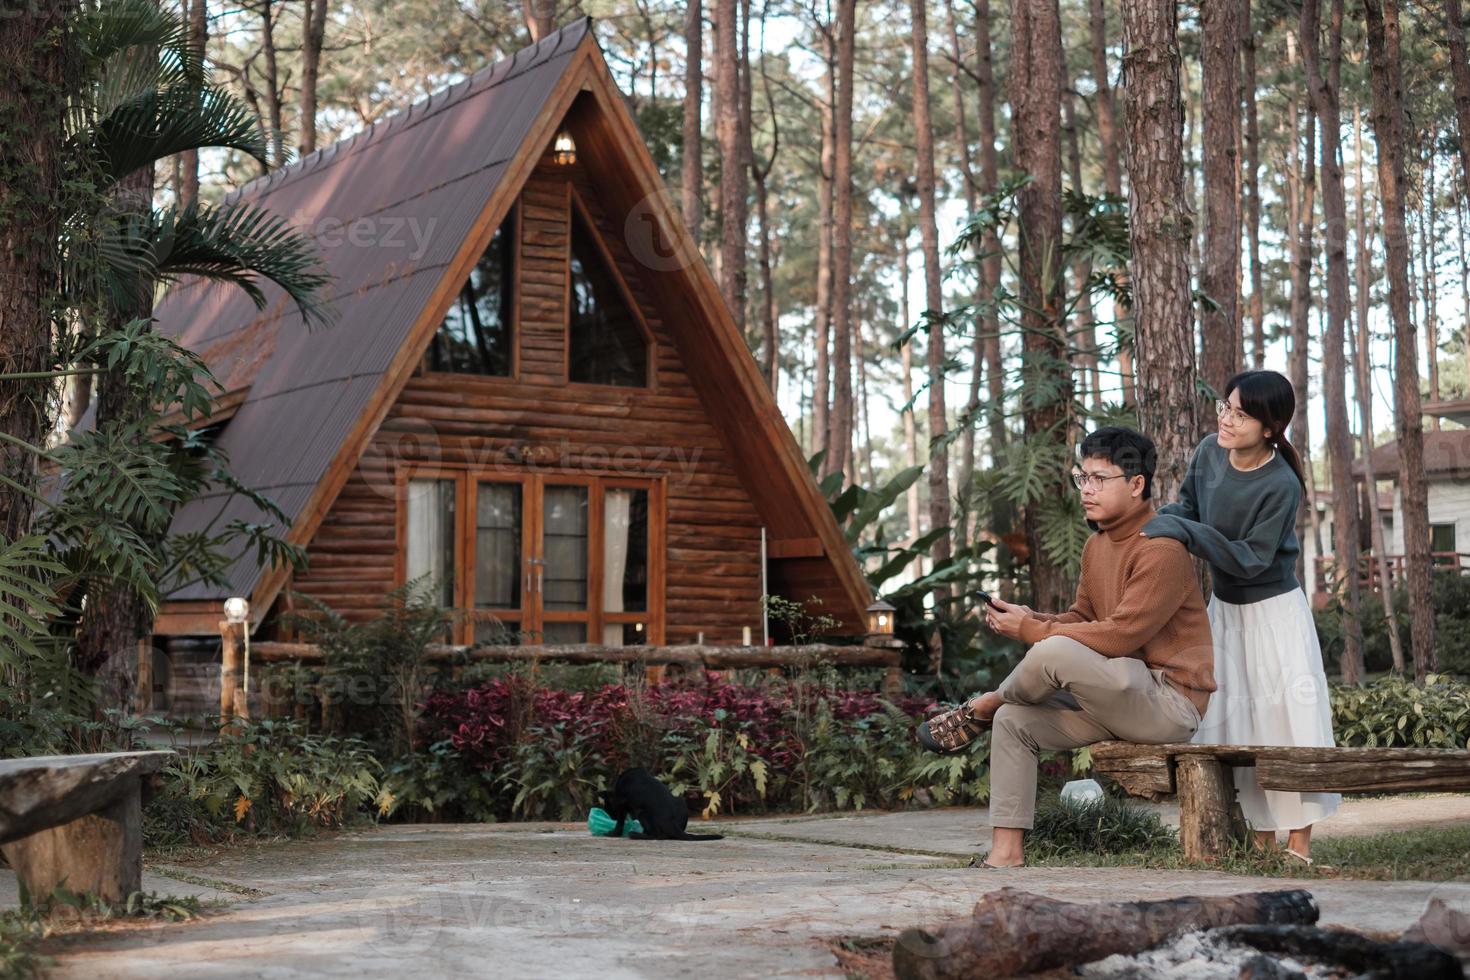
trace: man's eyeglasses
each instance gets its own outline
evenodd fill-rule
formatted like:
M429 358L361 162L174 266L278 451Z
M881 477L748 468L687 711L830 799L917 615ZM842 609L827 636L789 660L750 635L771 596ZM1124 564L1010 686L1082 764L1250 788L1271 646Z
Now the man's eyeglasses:
M1227 420L1236 425L1240 425L1254 418L1242 411L1233 407L1227 401L1216 399L1216 405L1217 417L1222 420Z
M1128 479L1127 474L1108 476L1088 473L1080 470L1074 470L1071 474L1072 481L1078 490L1087 490L1100 491L1107 480L1115 479Z

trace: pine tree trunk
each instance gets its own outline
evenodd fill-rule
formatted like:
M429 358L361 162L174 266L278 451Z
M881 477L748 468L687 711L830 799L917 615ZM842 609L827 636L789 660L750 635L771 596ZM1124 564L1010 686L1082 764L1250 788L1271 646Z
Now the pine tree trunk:
M1056 442L1069 438L1072 383L1062 314L1063 290L1061 179L1061 101L1064 71L1058 0L1011 0L1013 44L1009 91L1012 108L1012 143L1017 168L1032 178L1018 193L1019 251L1019 298L1024 350L1032 371L1050 375L1047 385L1059 393L1043 399L1024 398L1023 419L1027 441ZM1040 541L1044 498L1028 502L1024 515L1033 596L1040 609L1065 609L1071 598L1072 584L1059 557L1048 554ZM1043 491L1050 496L1073 492L1061 479Z
M188 15L187 27L189 44L202 60L207 49L208 27L207 0L186 0ZM180 178L179 201L183 206L197 201L199 189L199 163L197 150L189 150L180 155Z
M1365 217L1361 112L1356 106L1354 112L1355 164L1355 213L1357 320L1353 353L1356 394L1359 407L1361 427L1360 441L1364 470L1364 483L1367 491L1371 553L1370 579L1378 582L1379 597L1389 639L1394 674L1402 675L1405 663L1396 616L1391 576L1387 560L1388 555L1378 503L1378 483L1373 461L1374 441L1371 342L1369 318L1372 251Z
M51 366L52 315L61 283L56 244L60 235L65 124L74 49L68 7L44 3L15 16L0 16L0 123L0 249L0 374L45 371ZM10 483L0 484L0 536L11 542L29 533L35 501L30 495L37 485L36 456L6 441L0 444L0 472ZM33 379L0 380L0 432L36 446L43 444L51 426L47 381Z
M123 585L98 580L88 583L86 604L73 653L73 662L79 671L90 675L107 674L103 704L125 709L131 702L136 679L136 656L139 644L152 632L153 617L143 596ZM139 421L148 408L135 395L124 372L115 369L100 376L95 422L97 429ZM119 181L113 195L118 210L124 213L140 213L152 208L155 167L150 163ZM153 279L139 276L131 285L136 288L132 296L117 298L107 314L109 328L118 329L132 320L151 317L153 305ZM134 528L151 547L162 542L151 539L146 529Z
M1288 99L1288 117L1293 137L1291 148L1293 158L1289 218L1292 234L1290 253L1291 271L1289 372L1295 392L1296 412L1291 424L1290 439L1300 454L1309 477L1311 442L1308 411L1310 393L1309 360L1313 218L1315 210L1315 133L1314 114L1309 104L1306 109L1305 150L1301 145L1302 120L1294 93ZM1306 542L1309 531L1315 533L1316 505L1310 480L1297 517L1296 532L1299 541ZM1317 590L1315 568L1306 567L1304 547L1298 558L1298 577L1309 596ZM1287 37L1288 65L1295 66L1298 60L1295 34ZM1315 554L1322 555L1320 538L1316 539Z
M720 282L722 294L738 326L744 331L747 282L746 257L746 204L747 186L741 125L742 104L739 76L739 0L716 0L715 41L716 45L714 102L717 140L720 150Z
M773 259L769 217L768 181L777 159L780 147L779 123L771 94L765 61L762 57L761 74L772 131L771 155L762 167L751 166L757 195L760 276L762 300L763 338L765 349L766 373L769 386L773 394L779 390L779 319L772 274ZM764 7L762 17L762 36L764 36Z
M686 60L685 65L685 89L683 103L681 184L681 209L685 223L697 246L702 240L703 200L702 126L703 70L703 24L701 0L691 0L686 10L685 29Z
M1464 197L1470 197L1470 55L1467 51L1461 5L1461 0L1444 0L1445 24L1450 56L1449 60L1452 74L1457 132L1457 144L1461 166L1463 187L1457 201Z
M1237 301L1239 266L1239 179L1240 103L1239 99L1240 5L1232 0L1201 4L1203 69L1202 164L1205 193L1202 260L1199 283L1206 298L1200 324L1202 348L1201 369L1204 380L1218 392L1239 367L1240 329ZM1202 436L1214 428L1208 417L1202 419Z
M951 87L955 119L955 141L959 155L967 216L975 216L978 206L978 188L973 170L966 122L965 95L961 80L965 67L952 0L945 0L945 11L952 63ZM976 462L976 420L983 380L984 348L984 316L977 310L973 330L970 378L967 397L962 416L964 428L960 438L959 465L957 479L957 494L961 500L969 501ZM970 540L970 510L965 506L954 528L956 548L961 549L968 547ZM980 303L984 289L983 277L977 285L976 302ZM975 250L983 256L983 247L977 241Z
M853 218L852 214L853 174L852 161L855 26L856 0L838 0L837 69L834 170L832 308L833 352L833 419L831 424L832 472L844 472L851 481L855 476L853 461L853 413L851 343L852 302L851 295Z
M1102 411L1102 394L1093 309L1088 284L1092 271L1092 262L1084 253L1074 261L1072 269L1076 292L1075 314L1077 326L1069 332L1076 338L1075 345L1077 349L1078 388L1087 394L1094 411ZM1063 127L1068 165L1068 175L1075 193L1083 193L1080 144L1074 106L1074 97L1069 86L1063 93Z
M827 100L819 106L821 122L821 148L817 178L818 248L815 294L814 328L813 451L824 453L818 470L823 477L832 473L831 366L830 359L832 326L833 212L835 160L835 89L836 81L835 52L830 33L824 33L827 69L824 78Z
M911 338L903 343L901 354L901 365L904 405L902 417L906 466L911 467L919 465L918 437L914 397L913 370L913 342ZM907 323L910 305L909 287L910 261L908 217L905 213L898 248L900 291L900 315L902 322ZM915 480L906 491L906 502L908 525L907 544L911 546L921 534L921 499L919 482Z
M1245 111L1245 130L1244 134L1245 168L1242 193L1246 204L1246 225L1251 285L1249 311L1252 327L1252 362L1255 368L1263 368L1265 351L1263 270L1260 252L1260 233L1261 211L1259 174L1260 168L1260 136L1256 94L1257 82L1255 37L1250 18L1250 0L1240 0L1242 5L1243 51L1243 83Z
M319 69L322 49L324 45L328 0L307 0L307 26L302 53L300 141L299 153L303 157L315 151Z
M987 417L992 465L997 464L1007 439L1004 410L1005 378L1000 343L1000 319L993 300L1001 282L1002 260L998 235L989 230L982 238L982 248L986 256L981 263L982 301L981 323L984 334L984 352L988 405ZM976 70L978 104L977 137L979 164L979 189L981 196L993 193L998 185L998 163L995 102L996 91L990 34L990 0L975 0L975 30L977 47Z
M913 95L917 159L916 168L919 209L919 226L925 275L925 314L930 323L926 343L926 365L928 373L928 432L931 446L947 433L945 386L945 333L939 318L943 316L942 277L936 215L936 182L932 125L929 99L928 38L924 0L912 0L910 7L912 23ZM951 512L947 449L931 450L927 454L927 478L929 493L929 526L934 529L951 527ZM947 534L933 542L929 553L936 566L951 557L952 541ZM948 588L942 586L938 592L947 596Z
M530 37L533 43L550 34L555 28L555 0L522 0L522 9Z
M1122 5L1124 45L1124 113L1129 193L1131 261L1138 371L1138 408L1141 427L1153 437L1159 453L1154 494L1162 502L1173 498L1196 443L1200 407L1197 392L1188 253L1192 231L1191 217L1185 208L1181 89L1181 60L1177 34L1177 14L1175 0L1140 0Z
M1405 130L1400 57L1400 32L1397 0L1364 0L1367 28L1379 190L1389 287L1389 307L1395 335L1395 429L1398 442L1412 644L1416 683L1437 668L1434 613L1431 590L1431 565L1422 412L1417 359L1418 345L1410 308L1408 239L1403 195Z
M1122 190L1121 177L1122 171L1120 141L1118 134L1116 102L1111 83L1107 57L1108 41L1106 11L1103 0L1089 0L1089 26L1091 38L1092 70L1095 88L1094 107L1100 141L1105 192L1121 198ZM1131 351L1119 342L1118 361L1122 401L1129 406L1136 404L1134 364ZM1121 323L1132 313L1125 305L1116 310L1115 319Z
M269 137L271 166L279 168L285 164L286 158L282 92L274 32L276 23L274 5L278 0L261 0L260 13L262 21L261 42L265 65L265 91L267 106L267 115L271 131Z
M1435 157L1432 132L1424 164L1423 182L1425 186L1425 199L1422 207L1417 209L1420 234L1421 285L1424 314L1426 359L1428 375L1428 395L1431 402L1440 401L1439 354L1437 305L1437 266L1434 253L1437 238L1435 188ZM1435 415L1431 420L1431 427L1435 432L1440 430L1440 419Z
M1346 190L1341 165L1341 116L1339 104L1343 0L1333 0L1328 32L1330 46L1325 76L1321 68L1318 0L1303 0L1299 28L1308 87L1322 130L1321 165L1327 272L1327 328L1323 341L1323 387L1333 506L1333 565L1337 579L1334 590L1342 600L1345 647L1340 664L1343 683L1358 684L1364 680L1359 577L1359 529L1358 500L1351 472L1353 450L1347 410L1345 340L1350 305L1347 254Z

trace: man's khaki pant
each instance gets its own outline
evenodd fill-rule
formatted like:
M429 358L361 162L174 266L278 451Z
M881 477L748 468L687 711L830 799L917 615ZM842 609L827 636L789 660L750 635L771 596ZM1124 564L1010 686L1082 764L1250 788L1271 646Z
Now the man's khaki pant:
M1080 642L1064 637L1049 637L1034 645L997 690L1004 702L995 715L991 741L991 822L994 827L1029 829L1033 827L1039 751L1068 749L1110 739L1143 743L1188 742L1202 719L1194 704L1167 681L1163 671L1150 669L1140 658L1103 656Z

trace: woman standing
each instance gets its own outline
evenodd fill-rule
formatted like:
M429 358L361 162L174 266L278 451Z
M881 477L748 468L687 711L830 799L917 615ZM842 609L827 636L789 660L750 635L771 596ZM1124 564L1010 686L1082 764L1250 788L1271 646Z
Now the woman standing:
M1321 653L1310 605L1295 576L1299 547L1294 528L1305 484L1301 458L1284 434L1296 410L1292 384L1278 372L1256 370L1239 373L1226 383L1224 401L1217 401L1218 434L1207 436L1198 446L1179 491L1178 502L1163 506L1141 533L1150 537L1173 537L1211 565L1212 593L1207 609L1213 633L1216 692L1193 740L1199 743L1327 747L1334 746L1331 712ZM1263 846L1275 846L1277 830L1289 830L1286 853L1310 865L1311 825L1338 809L1339 794L1261 791L1253 767L1236 767L1235 781L1242 810Z

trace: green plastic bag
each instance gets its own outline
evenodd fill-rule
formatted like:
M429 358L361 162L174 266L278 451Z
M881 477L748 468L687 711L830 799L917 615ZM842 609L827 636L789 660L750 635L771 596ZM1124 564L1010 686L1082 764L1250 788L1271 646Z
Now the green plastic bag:
M589 832L594 836L610 836L616 825L616 821L603 809L594 807L590 811L588 819ZM628 836L633 833L642 833L642 826L635 818L629 817L625 822L623 836Z

